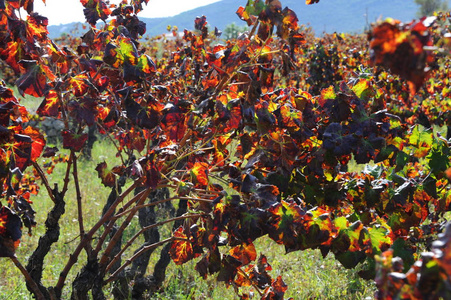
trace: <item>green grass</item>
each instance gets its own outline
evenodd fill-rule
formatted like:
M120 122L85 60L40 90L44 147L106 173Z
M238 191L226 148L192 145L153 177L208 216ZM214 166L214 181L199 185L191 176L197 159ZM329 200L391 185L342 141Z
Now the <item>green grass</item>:
M284 281L289 286L284 299L291 297L295 299L373 299L375 288L373 283L360 279L354 270L346 270L329 254L324 260L318 250L307 250L285 254L283 246L278 245L266 236L256 241L256 247L258 252L266 255L273 269L269 274L274 278L281 275ZM154 296L152 300L163 299L238 299L232 287L227 288L224 283L215 281L213 275L205 280L198 276L194 270L195 260L182 266L171 265L167 282L165 284L165 291ZM243 288L244 292L250 289ZM254 289L254 294L258 295Z
M375 288L373 283L364 281L358 278L356 271L346 270L330 255L323 259L319 251L315 250L297 251L286 255L283 246L278 245L267 237L263 237L256 241L256 246L259 254L265 254L273 268L270 274L274 278L280 275L289 286L285 298L292 297L296 299L359 299L372 298ZM232 287L227 288L224 283L216 282L213 275L204 281L194 269L197 259L182 266L169 265L167 272L167 279L161 292L148 299L238 299ZM99 220L103 206L110 190L102 185L94 166L103 161L112 162L119 160L115 156L114 147L105 140L95 144L92 154L93 161L79 160L79 174L83 203L85 228L88 229ZM72 182L66 198L66 211L61 221L61 232L59 242L53 245L52 249L46 259L42 281L45 286L55 285L59 275L78 242L78 229L76 197ZM25 232L16 254L22 264L26 265L27 259L36 246L39 238L45 231L44 223L47 213L52 207L52 203L43 188L38 196L32 198L38 224L30 237ZM32 299L26 288L24 279L12 262L4 257L0 266L0 299ZM69 298L70 292L70 283L87 260L85 256L81 255L69 274L63 294L63 299ZM53 188L53 183L57 183L60 188L64 185L62 181L65 171L65 164L59 164L48 178ZM130 236L139 229L137 218L127 229L126 236ZM149 274L157 260L160 249L158 249L151 258L148 270ZM169 234L171 224L162 230L163 234ZM142 243L142 239L137 241L131 252ZM111 298L107 286L105 292ZM109 168L114 166L109 164Z

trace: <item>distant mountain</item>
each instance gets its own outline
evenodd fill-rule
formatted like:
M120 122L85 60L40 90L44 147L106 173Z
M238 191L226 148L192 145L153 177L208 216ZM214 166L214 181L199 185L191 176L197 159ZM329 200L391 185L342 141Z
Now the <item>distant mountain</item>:
M305 5L305 1L301 0L281 0L283 6L287 6L296 12L300 24L307 24L312 27L317 35L326 32L330 33L335 32L348 32L357 33L362 32L367 24L375 21L379 18L391 17L403 21L409 21L415 18L418 7L413 0L322 0L318 3L313 5ZM218 2L191 10L172 17L162 18L140 18L147 26L147 34L152 36L162 34L167 32L166 27L169 25L178 27L181 32L184 28L193 29L195 16L207 15L207 21L211 28L218 27L221 31L229 24L234 22L240 26L246 24L236 16L237 7L246 5L247 0L223 0ZM50 37L54 38L59 36L63 33L70 33L77 24L80 28L81 23L73 23L70 24L54 26L49 26ZM151 9L151 1L148 9Z
M390 17L404 21L409 21L415 18L418 7L413 0L322 0L318 3L313 5L305 5L305 1L301 0L282 0L283 7L287 6L296 12L300 24L309 24L319 36L323 32L363 32L367 21L370 23L375 21L380 17ZM185 28L192 29L195 17L203 15L207 16L207 20L212 28L217 27L222 30L229 24L234 22L238 25L245 25L245 22L241 21L236 14L237 7L246 5L247 0L223 0L218 2L182 13L176 16L167 18L163 20L158 25L150 19L142 18L142 20L148 24L147 30L150 35L156 35L166 32L166 25L177 25L179 29L183 30Z

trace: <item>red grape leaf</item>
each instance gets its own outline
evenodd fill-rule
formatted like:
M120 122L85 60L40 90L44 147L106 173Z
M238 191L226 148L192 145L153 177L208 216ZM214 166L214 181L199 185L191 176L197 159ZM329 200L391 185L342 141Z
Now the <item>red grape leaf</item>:
M14 134L14 142L8 146L10 151L12 151L15 164L15 167L17 167L22 171L24 171L26 167L30 164L32 148L32 139L28 136L21 134Z
M174 105L170 104L163 110L163 116L161 120L161 126L168 138L173 141L178 141L182 139L186 132L185 117L180 108Z
M148 75L152 74L156 72L156 66L148 55L141 55L138 59L137 65L133 65L127 62L124 63L124 80L127 82L139 82Z
M124 103L127 114L127 118L128 118L134 123L139 126L143 128L152 129L157 126L160 118L160 109L162 108L157 105L149 105L146 107L142 106L132 99L132 97L127 97Z
M52 157L54 157L59 150L57 147L46 147L43 152L42 156L47 158Z
M33 141L31 145L31 160L36 163L37 158L39 158L42 153L45 146L46 142L43 135L39 132L39 130L30 126L29 126L24 130L24 134L28 135L32 140Z
M27 71L15 82L21 95L28 94L37 97L42 97L44 94L47 79L54 81L55 77L48 67L43 65L38 64L38 62L34 60L23 60L18 63Z
M218 247L214 247L216 248L208 251L198 263L197 263L195 268L204 279L206 279L207 275L207 273L212 274L217 272L220 270L221 262L221 255L219 252Z
M103 127L104 129L108 129L115 125L118 122L119 118L119 114L118 110L114 107L111 109L107 107L101 106L99 108L98 121L102 121L103 123Z
M10 101L0 104L0 125L5 127L5 128L10 126L10 122L13 117L14 109L15 108L18 106L17 102L11 101Z
M92 77L97 73L98 69L99 66L103 63L102 60L94 59L88 59L81 57L83 58L79 58L78 61L80 67L82 71L86 71L90 73Z
M159 168L161 168L161 165L157 165L153 160L147 159L144 162L143 170L145 171L146 180L145 182L146 186L154 188L156 188L160 180L161 176Z
M75 97L79 97L82 96L87 93L90 87L92 87L92 83L89 80L87 75L82 73L70 78L69 82L71 90Z
M17 73L21 72L20 71L20 66L18 62L23 59L25 58L23 44L16 41L10 41L12 42L8 42L6 48L2 49L2 51L0 51L0 57L9 64L9 66Z
M54 90L53 89L46 92L45 97L40 105L36 111L39 116L54 117L58 117L59 113L59 100L58 93Z
M19 102L15 96L13 90L10 88L8 88L3 80L0 80L0 104L3 104L8 102L19 103Z
M84 133L80 134L76 134L69 130L64 130L63 132L62 130L63 144L63 148L66 149L70 149L76 152L79 152L83 147L88 138L88 134Z
M196 17L195 22L195 28L196 30L200 30L200 31L206 26L208 22L206 20L206 16L201 16L203 17Z
M141 11L143 10L142 3L148 4L149 0L130 0L130 5L133 6L134 10L135 15L136 14Z
M282 10L281 14L281 18L282 20L276 23L277 25L277 35L283 39L288 39L290 35L290 33L295 31L299 29L298 22L297 24L298 20L296 13L287 7L286 7Z

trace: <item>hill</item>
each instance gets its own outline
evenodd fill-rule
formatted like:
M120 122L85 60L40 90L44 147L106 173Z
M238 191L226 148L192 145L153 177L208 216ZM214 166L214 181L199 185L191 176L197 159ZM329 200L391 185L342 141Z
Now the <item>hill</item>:
M287 6L296 12L301 24L309 24L315 31L318 35L324 32L363 32L368 19L369 23L376 21L380 17L391 17L405 21L409 21L415 18L418 7L413 1L401 0L371 0L367 1L355 0L323 0L316 4L312 5L305 5L305 1L301 0L287 0L281 1L284 6ZM239 26L246 24L237 17L236 12L238 5L245 5L247 1L243 1L229 0L222 0L222 1L182 13L176 16L164 19L158 25L150 19L143 19L148 25L147 30L150 35L156 35L165 32L167 25L176 25L181 29L185 28L192 29L194 17L203 15L207 16L207 20L212 28L217 27L222 30L229 24L234 22Z
M322 0L316 4L307 6L303 0L286 0L281 3L289 7L296 12L301 24L309 24L319 36L323 32L354 32L352 33L362 32L367 24L373 22L379 18L391 17L405 21L409 21L415 18L418 7L413 0ZM246 24L238 18L235 12L240 5L244 6L248 2L245 0L223 0L218 2L191 10L172 17L164 18L140 18L147 24L147 32L150 36L166 33L166 29L167 25L176 25L181 31L185 28L192 29L195 17L203 15L207 16L207 20L212 28L217 27L222 30L229 24L234 22L240 26ZM60 36L62 33L71 31L77 23L54 26L49 26L49 31L52 38ZM151 9L151 3L147 9Z

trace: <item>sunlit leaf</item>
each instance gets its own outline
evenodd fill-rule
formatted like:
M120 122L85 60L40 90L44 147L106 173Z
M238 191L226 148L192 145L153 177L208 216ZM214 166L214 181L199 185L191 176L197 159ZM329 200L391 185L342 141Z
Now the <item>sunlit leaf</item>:
M27 17L26 28L28 39L30 42L34 42L34 40L42 41L46 40L48 32L47 28L48 24L48 20L47 18L42 16L37 13L33 12L34 13L30 13ZM33 0L25 0L28 1L33 2Z
M42 153L44 148L46 144L44 137L40 132L39 130L30 126L28 126L24 131L23 133L31 138L33 142L32 141L31 148L31 157L30 157L33 162L36 162Z
M230 255L239 260L244 265L246 265L253 261L257 258L257 255L255 247L252 242L248 244L246 243L243 244L235 247L230 250Z
M195 257L194 254L192 245L185 233L183 227L181 226L173 233L173 237L176 238L172 243L170 248L169 253L173 261L176 265L180 265L185 263L189 261Z
M200 162L196 162L190 170L193 180L203 186L207 186L209 182L208 176L209 168L207 164L205 163Z

